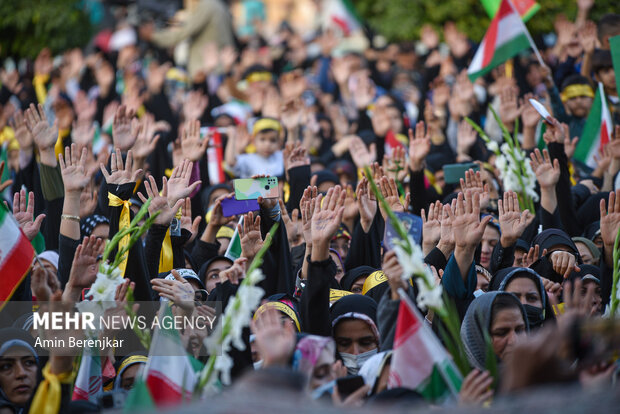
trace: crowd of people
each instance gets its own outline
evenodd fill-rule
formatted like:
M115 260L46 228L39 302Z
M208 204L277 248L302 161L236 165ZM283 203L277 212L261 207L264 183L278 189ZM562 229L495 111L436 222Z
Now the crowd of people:
M449 21L441 31L424 25L419 42L386 43L379 35L344 36L336 29L322 27L303 35L284 21L274 33L266 33L259 21L238 31L223 0L196 1L173 26L162 30L149 22L137 23L130 9L112 5L113 25L93 38L86 47L56 54L44 48L34 60L4 66L0 73L0 136L2 143L5 203L38 253L29 274L16 286L10 300L30 303L61 302L69 308L88 297L106 241L122 230L127 207L132 218L149 198L149 214L159 213L141 241L134 244L122 266L123 283L114 298L124 304L129 290L136 301L170 300L188 314L216 314L207 303L218 302L225 309L274 223L279 223L262 263L264 297L250 326L242 332L246 350L232 349L232 386L282 387L341 407L426 401L417 390L388 386L402 289L416 302L418 285L402 281L403 266L384 238L388 214L372 188L370 179L393 211L422 217L421 248L436 280L457 310L464 349L471 369L450 404L485 406L512 392L547 383L570 382L584 388L615 388L620 367L613 356L617 325L610 330L596 330L613 298L614 246L620 226L620 103L608 39L620 34L620 14L608 14L595 23L586 17L595 1L580 0L576 22L558 15L554 32L537 42L545 65L530 52L518 55L472 83L466 74L477 45ZM0 413L26 413L43 381L60 383L61 396L52 412L99 412L97 401L73 401L72 379L79 368L79 358L51 354L43 359L35 350L31 313L11 319L0 332ZM535 211L524 210L516 193L506 189L496 156L465 118L473 119L497 144L503 143L502 125L516 134L537 178ZM600 82L615 126L611 139L590 166L573 159ZM148 362L147 350L118 349L104 355L104 390L128 392ZM279 198L259 198L257 211L226 217L221 205L235 196L233 179L277 176ZM204 363L201 349L210 332L179 332L189 355ZM341 396L336 379L360 374L365 384ZM420 306L426 322L441 339L442 324L437 316ZM544 121L527 100L534 97L548 107L553 118ZM456 164L468 166L456 180L443 167ZM242 256L236 259L227 253L238 234ZM582 344L595 340L610 345L593 350ZM494 374L489 368L491 358L499 367ZM494 108L502 122L496 122L489 108Z

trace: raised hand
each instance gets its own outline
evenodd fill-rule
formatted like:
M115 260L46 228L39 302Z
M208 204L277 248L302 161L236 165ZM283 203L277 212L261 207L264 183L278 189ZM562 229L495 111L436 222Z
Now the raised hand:
M237 229L240 237L242 252L242 257L244 257L251 261L262 247L264 243L261 233L260 228L261 217L257 214L255 218L253 212L250 212L244 215L243 225L238 224Z
M90 215L94 212L98 202L98 190L95 188L94 192L88 184L80 194L79 203L79 217L86 217Z
M468 189L472 190L472 193L476 193L480 194L480 208L483 209L487 208L489 203L489 185L483 183L482 177L480 171L473 172L473 169L469 169L469 170L465 172L465 179L460 178L460 183L462 191L466 191Z
M580 271L579 267L576 264L576 259L575 255L569 252L563 251L555 251L550 254L549 259L552 264L553 269L557 274L563 275L564 279L568 278L573 271Z
M268 309L251 321L251 330L255 336L256 344L259 356L263 362L263 367L275 366L279 365L286 366L295 348L296 341L295 328L292 323L282 324L279 311L272 309Z
M350 154L357 168L362 168L370 165L375 161L376 155L376 146L373 142L368 148L365 143L358 137L356 136L351 139L350 144Z
M524 128L534 129L538 123L541 117L539 113L529 101L529 99L534 98L534 95L530 93L526 94L521 102L520 113L521 111L521 120Z
M360 214L360 223L365 233L369 231L377 211L377 203L376 198L370 187L370 183L366 177L363 177L359 182L356 189L357 204Z
M470 249L475 249L480 242L486 226L492 217L486 216L481 222L480 217L480 197L479 193L466 190L465 197L461 191L457 197L455 213L450 209L446 210L452 221L452 230L454 234L455 244L455 248Z
M182 164L174 168L169 180L168 181L168 205L174 205L178 200L183 199L193 193L196 188L201 185L201 181L197 181L191 184L189 184L191 177L193 167L193 163L188 160L184 160Z
M231 284L238 285L245 275L246 266L248 259L245 257L240 257L234 261L233 265L227 269L223 270L219 273L220 283L224 284L225 282L229 281Z
M442 206L441 215L441 235L440 240L437 246L444 254L447 259L452 253L454 249L455 245L454 233L452 227L452 219L450 213L454 213L456 210L456 199L453 199L451 205L447 204Z
M383 176L378 183L379 190L389 206L393 211L398 212L404 212L404 207L401 202L400 199L397 185L394 179ZM388 220L387 213L379 202L379 208L384 220L386 221Z
M37 302L44 302L49 300L53 293L60 289L60 285L57 277L55 273L48 270L43 266L33 266L31 281L31 286L33 294L36 296Z
M402 182L408 174L406 162L406 151L404 147L399 146L394 148L390 156L386 155L383 158L383 169L386 171L388 178L392 178L398 181Z
M209 140L206 136L203 140L200 136L200 121L196 120L194 121L188 121L183 129L181 137L181 146L184 158L194 162L200 160L203 156L207 148Z
M160 213L155 219L154 223L159 225L168 226L170 225L177 212L184 203L183 199L176 201L174 205L169 205L167 194L168 192L168 185L166 177L163 177L161 195L158 189L155 180L153 176L149 176L147 180L144 180L144 184L147 197L145 197L142 193L138 193L138 196L144 204L146 203L148 198L152 199L149 208L149 213L152 217L156 212L160 211Z
M208 104L208 98L202 92L198 91L192 91L187 94L187 96L183 105L183 111L184 117L186 121L192 121L197 120L201 118Z
M104 164L100 163L100 169L108 185L120 185L132 182L136 182L138 178L142 173L142 168L132 172L133 160L132 150L128 151L125 164L124 166L121 151L118 147L116 151L111 154L111 173L108 173L107 169Z
M63 157L62 153L58 155L62 178L63 180L65 194L71 194L69 193L80 194L86 188L90 181L91 177L86 168L87 156L88 148L83 147L80 156L78 149L78 145L74 143L69 147L65 147L65 156Z
M477 132L473 128L466 120L462 120L459 124L457 134L457 154L468 157L469 152L474 144L476 143L477 137Z
M33 142L34 142L33 137L27 126L26 120L24 116L21 111L16 111L13 118L10 122L10 124L14 130L16 140L18 141L20 147L20 151L28 152L32 152Z
M34 210L35 204L33 192L29 192L27 200L26 197L26 192L23 188L21 191L14 194L13 203L13 214L21 229L29 240L33 240L39 231L42 221L46 215L42 213L34 219Z
M186 243L186 245L190 245L196 237L198 235L199 227L202 217L198 216L192 221L191 199L187 196L182 207L181 224L181 228L185 229L191 233L191 236Z
M329 243L332 237L336 232L342 220L344 209L345 194L340 186L338 185L329 189L322 204L323 197L320 194L314 201L314 212L312 218L311 228L313 244L311 261L321 261L326 260L329 256Z
M286 228L288 241L290 246L293 247L300 245L304 242L303 237L302 225L302 221L298 214L300 214L298 209L294 209L291 216L289 217L285 204L280 198L278 201L280 206L281 214L282 219Z
M534 217L527 209L520 213L520 209L517 194L512 191L508 191L503 194L503 200L498 200L499 220L501 237L500 242L503 247L508 247L514 245L519 237L521 236Z
M604 198L600 200L600 221L601 237L602 237L605 249L605 260L607 265L610 266L613 264L613 253L615 240L620 224L620 190L609 192L609 197L606 209Z
M430 130L425 130L425 124L421 121L416 124L415 131L415 136L412 129L408 130L409 138L409 165L412 171L420 171L424 166L424 160L430 152L431 148Z
M132 147L132 151L133 155L136 160L145 160L155 149L161 134L156 134L153 127L153 116L145 113L135 128L135 141Z
M53 148L58 138L58 131L57 120L54 121L53 125L49 124L43 108L40 103L36 108L34 104L30 104L30 107L25 112L26 126L30 132L39 150L44 150Z
M494 390L490 388L493 383L494 379L489 373L488 371L481 371L474 369L464 379L459 395L458 402L460 406L482 406L482 404L493 396Z
M294 168L307 165L310 165L310 159L308 155L307 149L298 143L295 144L286 144L288 156L285 159L285 163L287 171Z
M99 239L94 236L84 237L82 242L77 248L75 252L67 285L63 297L64 300L66 295L77 294L78 298L83 288L89 288L95 282L98 271L98 256L103 252L104 244L103 240Z
M114 146L124 152L128 151L134 144L136 137L132 131L132 120L136 113L132 110L128 110L125 105L118 106L118 108L114 117L112 134Z
M501 121L507 126L512 126L515 120L519 117L520 113L518 103L517 92L518 94L517 88L512 86L508 86L503 89L500 94L500 102L499 113Z
M302 228L302 233L307 247L312 245L312 218L314 213L315 205L315 200L317 197L317 193L318 191L316 186L310 186L305 189L302 197L300 201L301 216Z
M429 205L428 217L424 209L421 210L421 217L423 222L422 235L422 245L424 254L428 254L438 243L441 237L441 221L443 209L443 206L439 200Z
M562 124L563 129L564 133L564 141L563 139L564 146L564 150L568 160L571 160L575 152L579 139L579 137L574 137L571 141L570 132L567 124Z
M542 155L539 149L535 149L533 153L530 154L532 168L536 176L541 188L554 188L559 180L560 176L560 171L559 160L555 159L552 164L548 151L544 148Z

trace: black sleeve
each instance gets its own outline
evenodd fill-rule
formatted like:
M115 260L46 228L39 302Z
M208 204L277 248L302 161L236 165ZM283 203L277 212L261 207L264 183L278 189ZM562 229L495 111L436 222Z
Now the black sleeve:
M425 183L425 177L424 170L415 172L410 170L410 175L409 190L411 194L411 210L413 214L420 216L422 209L426 209L430 204L441 198L440 197L431 185L427 190Z
M610 302L611 294L611 290L613 282L613 266L609 266L604 260L605 256L604 247L601 255L600 266L600 270L601 278L600 282L602 303L604 308Z
M272 239L268 252L273 259L269 261L266 254L262 267L264 273L266 278L263 282L265 289L273 293L286 293L293 296L295 285L295 276L293 269L291 254L286 231L286 227L281 219L279 225ZM275 222L273 218L269 216L269 212L261 209L261 230L263 241Z
M445 268L447 264L447 260L442 252L439 248L435 247L429 253L425 258L424 261L427 264L435 267L438 271Z
M556 186L556 193L560 218L564 226L565 231L569 234L570 237L575 237L581 235L583 230L580 226L573 203L571 188L570 174L568 166L568 160L564 151L564 144L556 143L550 143L548 146L550 155L552 159L558 159L561 173L560 178Z
M75 252L81 240L75 240L63 235L59 235L59 252L58 273L58 277L62 290L64 288L69 279L70 273Z
M187 242L191 237L191 232L186 229L181 229L181 236L171 236L171 241L173 253L173 267L176 269L181 268L185 268L185 260L184 247Z
M60 233L61 215L63 207L64 198L58 198L51 201L44 201L46 216L41 228L41 232L45 241L46 250L55 250L59 248L59 240L58 236Z
M504 247L501 243L497 243L494 248L492 254L489 271L492 275L499 270L504 268L511 267L514 262L514 258L515 246L513 245L508 246Z
M129 251L127 258L127 263L124 276L135 282L134 298L138 301L148 301L152 300L152 293L143 246L141 242L136 242ZM135 182L123 184L107 186L108 191L123 200L129 200L133 194L133 190L135 187ZM119 231L120 217L122 206L115 207L109 206L110 213L108 217L110 221L109 230L109 238L112 239L115 234ZM117 253L114 250L112 257Z
M384 222L379 212L377 212L368 233L365 233L361 225L358 220L352 236L350 248L344 264L345 272L356 267L366 265L377 269L381 268L381 241L383 237Z
M331 327L329 313L329 302L330 286L336 272L336 267L333 260L329 259L319 262L315 262L309 261L307 282L301 297L300 308L302 331L311 334L331 337Z
M153 224L147 232L144 245L144 250L147 267L147 273L150 280L158 277L159 271L159 265L162 246L168 226Z
M221 245L216 239L215 243L208 243L201 240L197 240L192 249L191 254L197 269L199 269L208 261L212 258L218 255L218 252L221 246Z

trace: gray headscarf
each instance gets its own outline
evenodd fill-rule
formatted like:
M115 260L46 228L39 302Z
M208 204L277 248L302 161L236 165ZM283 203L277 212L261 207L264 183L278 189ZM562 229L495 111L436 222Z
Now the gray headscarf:
M516 296L511 293L506 292L492 291L483 294L475 298L468 308L461 326L461 336L469 362L475 368L481 370L486 370L486 357L487 351L485 337L485 333L490 335L490 331L492 319L492 308L495 301L499 296L507 296L513 298L515 303L518 305L526 325L526 331L529 331L527 316L520 302Z

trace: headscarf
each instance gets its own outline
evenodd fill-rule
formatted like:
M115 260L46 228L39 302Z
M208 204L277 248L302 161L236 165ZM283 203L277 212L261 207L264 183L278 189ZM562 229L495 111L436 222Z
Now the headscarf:
M601 253L601 252L598 248L591 240L584 237L573 237L572 239L575 243L579 242L584 244L590 252L592 256L595 261L600 259Z
M148 359L146 353L140 351L131 353L123 358L115 364L115 368L117 373L114 382L114 390L121 390L122 376L126 369L136 364L146 364Z
M580 279L584 281L593 281L600 286L601 282L601 272L599 267L593 265L583 264L579 266L580 270L579 272L573 271L568 279L573 283L574 283L576 279Z
M500 269L493 277L489 285L489 290L506 291L506 288L512 280L523 277L531 279L535 285L541 298L542 307L544 320L555 320L555 315L540 275L532 269L520 267L511 267L509 268Z
M383 271L379 270L369 275L365 281L362 290L362 294L371 298L378 303L386 291L390 289L389 284L387 281L387 277Z
M302 373L308 378L311 378L313 371L320 356L324 349L328 349L331 354L335 355L335 343L332 338L315 335L307 335L300 339L296 346L293 357L293 369Z
M526 314L519 300L513 294L505 292L493 291L484 293L474 299L467 310L461 326L461 338L464 344L465 352L470 363L475 368L481 370L486 370L487 343L485 339L485 335L490 335L492 319L492 310L495 300L500 296L504 296L512 298L521 311L522 316L526 326L526 330L529 331L529 327Z
M109 219L106 217L101 215L93 214L81 220L80 224L80 228L82 237L86 237L91 235L95 227L101 224L109 224Z
M564 231L557 229L548 229L543 231L534 237L532 241L531 245L534 246L538 243L540 249L540 253L539 259L542 255L542 252L546 249L548 250L557 245L563 245L569 248L574 253L578 255L578 250L572 239Z
M294 322L297 332L301 332L300 325L300 316L295 304L287 294L276 294L268 298L266 302L259 307L254 314L253 319L256 320L261 314L270 309L275 309L289 318Z
M55 269L58 270L58 266L59 256L58 252L57 252L53 250L46 250L38 255L39 260L45 260L54 266Z
M356 280L363 277L367 277L377 270L369 266L359 266L354 268L347 271L340 281L340 284L343 290L350 291L352 287Z
M369 297L357 294L353 294L341 298L332 305L330 309L330 315L332 331L340 321L347 319L355 319L362 320L369 325L378 342L380 341L380 336L376 325L377 321L376 317L377 309L377 303Z
M34 357L38 366L40 363L38 355L34 347L34 338L27 332L21 329L10 327L0 329L0 356L2 356L11 349L15 347L19 347L26 350L31 353ZM25 413L26 407L17 405L9 401L3 389L0 388L0 408L7 407L11 408L15 413L20 414ZM35 383L34 385L33 396L36 391L37 387Z

